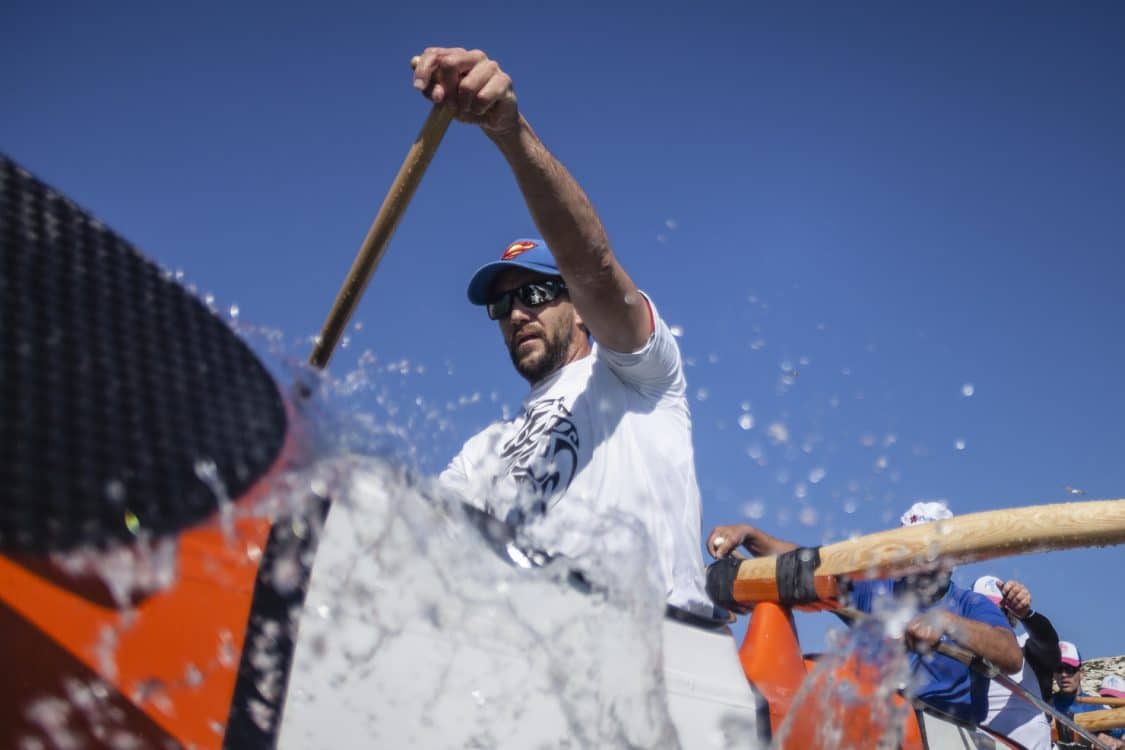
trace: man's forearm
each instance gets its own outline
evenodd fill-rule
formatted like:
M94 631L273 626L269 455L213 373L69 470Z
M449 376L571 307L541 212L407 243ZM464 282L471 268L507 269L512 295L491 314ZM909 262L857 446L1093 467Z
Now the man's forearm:
M1052 650L1058 655L1059 649L1059 637L1050 620L1040 613L1034 612L1020 621L1023 625L1029 637L1029 641L1038 644L1048 652ZM1056 657L1056 662L1062 656Z
M779 539L756 529L756 533L747 536L743 543L755 556L779 555L797 549L799 545L795 543Z
M591 202L575 179L538 138L522 114L516 127L502 133L489 134L509 163L532 217L551 250L567 286L570 297L588 329L598 341L614 351L631 352L640 350L652 332L652 319L649 307L612 253L606 231Z
M567 278L586 278L603 270L610 255L608 236L588 196L570 173L539 139L526 119L521 115L518 127L508 133L490 136L508 161L534 221L547 243L555 253L560 270Z
M1004 672L1009 674L1019 671L1023 664L1023 654L1011 630L1005 627L1000 627L950 614L943 629L955 642L991 662Z

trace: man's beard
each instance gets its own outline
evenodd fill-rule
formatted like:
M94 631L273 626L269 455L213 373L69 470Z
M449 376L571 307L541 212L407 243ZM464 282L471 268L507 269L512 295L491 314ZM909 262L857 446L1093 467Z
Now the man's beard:
M560 368L565 362L573 337L573 327L569 325L561 326L560 333L556 336L552 336L545 332L541 338L545 347L543 354L537 357L529 357L521 360L517 353L518 345L514 343L509 345L509 353L513 364L519 373L533 386ZM516 338L513 333L513 342Z

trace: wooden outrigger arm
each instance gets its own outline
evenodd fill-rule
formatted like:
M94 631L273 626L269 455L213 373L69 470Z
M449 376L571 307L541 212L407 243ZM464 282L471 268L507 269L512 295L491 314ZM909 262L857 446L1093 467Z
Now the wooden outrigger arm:
M814 582L819 601L801 606L810 609L834 608L837 604L837 581L844 576L853 579L893 578L931 570L938 564L953 566L1013 555L1087 547L1109 546L1125 543L1125 499L1050 504L968 514L940 521L880 532L819 548L820 563L815 570ZM740 606L766 601L779 601L776 570L778 557L747 558L739 564L732 586L733 599Z

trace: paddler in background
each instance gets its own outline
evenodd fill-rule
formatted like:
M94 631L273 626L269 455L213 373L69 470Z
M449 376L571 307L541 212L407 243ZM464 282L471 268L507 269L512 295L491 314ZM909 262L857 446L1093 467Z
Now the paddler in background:
M480 50L429 47L418 57L413 86L435 104L451 108L457 120L479 126L507 161L541 238L525 238L498 247L468 282L468 298L496 322L514 367L531 387L514 419L495 423L468 440L440 477L441 488L449 495L508 524L535 551L572 558L597 580L599 564L606 573L606 548L624 538L647 537L646 550L635 549L629 557L630 576L647 567L666 604L663 656L670 710L681 737L722 735L719 716L708 719L702 703L677 703L677 684L698 695L712 688L727 696L721 712L753 722L757 709L740 667L726 612L714 606L705 591L703 562L698 543L701 526L701 501L695 471L686 383L678 343L649 297L639 290L614 253L606 231L584 190L540 140L517 105L511 78ZM702 667L700 638L703 631L720 659ZM638 554L651 555L648 566L635 565Z
M1106 709L1104 705L1077 702L1080 693L1083 670L1083 661L1077 646L1072 642L1060 640L1061 662L1054 678L1058 689L1054 692L1052 703L1056 709L1073 717L1075 714ZM1125 748L1125 727L1095 734L1096 738L1111 748L1117 749ZM1058 726L1059 742L1074 743L1075 739L1065 726ZM1094 697L1088 695L1082 694L1086 697Z
M921 610L905 628L904 639L911 652L912 694L934 708L962 720L980 724L987 714L989 680L955 659L928 651L940 640L952 641L987 659L1008 674L1022 669L1023 656L1014 634L1005 617L993 603L983 596L955 585L948 569L937 569L931 573L893 580L854 581L847 598L849 606L867 613L889 611L910 602ZM725 557L740 545L755 555L778 555L798 548L797 544L775 538L748 524L715 527L708 536L707 547L716 558ZM939 521L953 516L942 502L919 502L911 506L900 518L902 526Z
M1017 636L1017 641L1023 650L1024 664L1020 671L1007 675L1037 698L1050 697L1052 676L1059 666L1061 657L1057 632L1049 620L1043 614L1033 610L1031 594L1027 587L1015 580L1003 581L996 576L986 575L980 577L974 582L973 591L986 597L1004 612L1012 628L1022 625L1025 631ZM1051 745L1050 724L1045 714L1030 702L996 680L991 680L988 695L988 715L981 724L1022 744L1028 750L1049 750Z

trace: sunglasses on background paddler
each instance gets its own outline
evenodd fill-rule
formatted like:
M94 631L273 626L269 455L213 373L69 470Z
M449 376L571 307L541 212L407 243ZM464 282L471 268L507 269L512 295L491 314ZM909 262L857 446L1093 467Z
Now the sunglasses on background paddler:
M1055 671L1059 674L1070 675L1076 674L1079 670L1079 668L1074 666L1068 665L1062 665Z
M566 286L563 281L556 279L548 279L528 283L503 293L486 305L487 312L490 319L497 320L507 317L511 312L514 297L518 297L522 304L530 308L542 306L556 299L562 292L566 291Z

